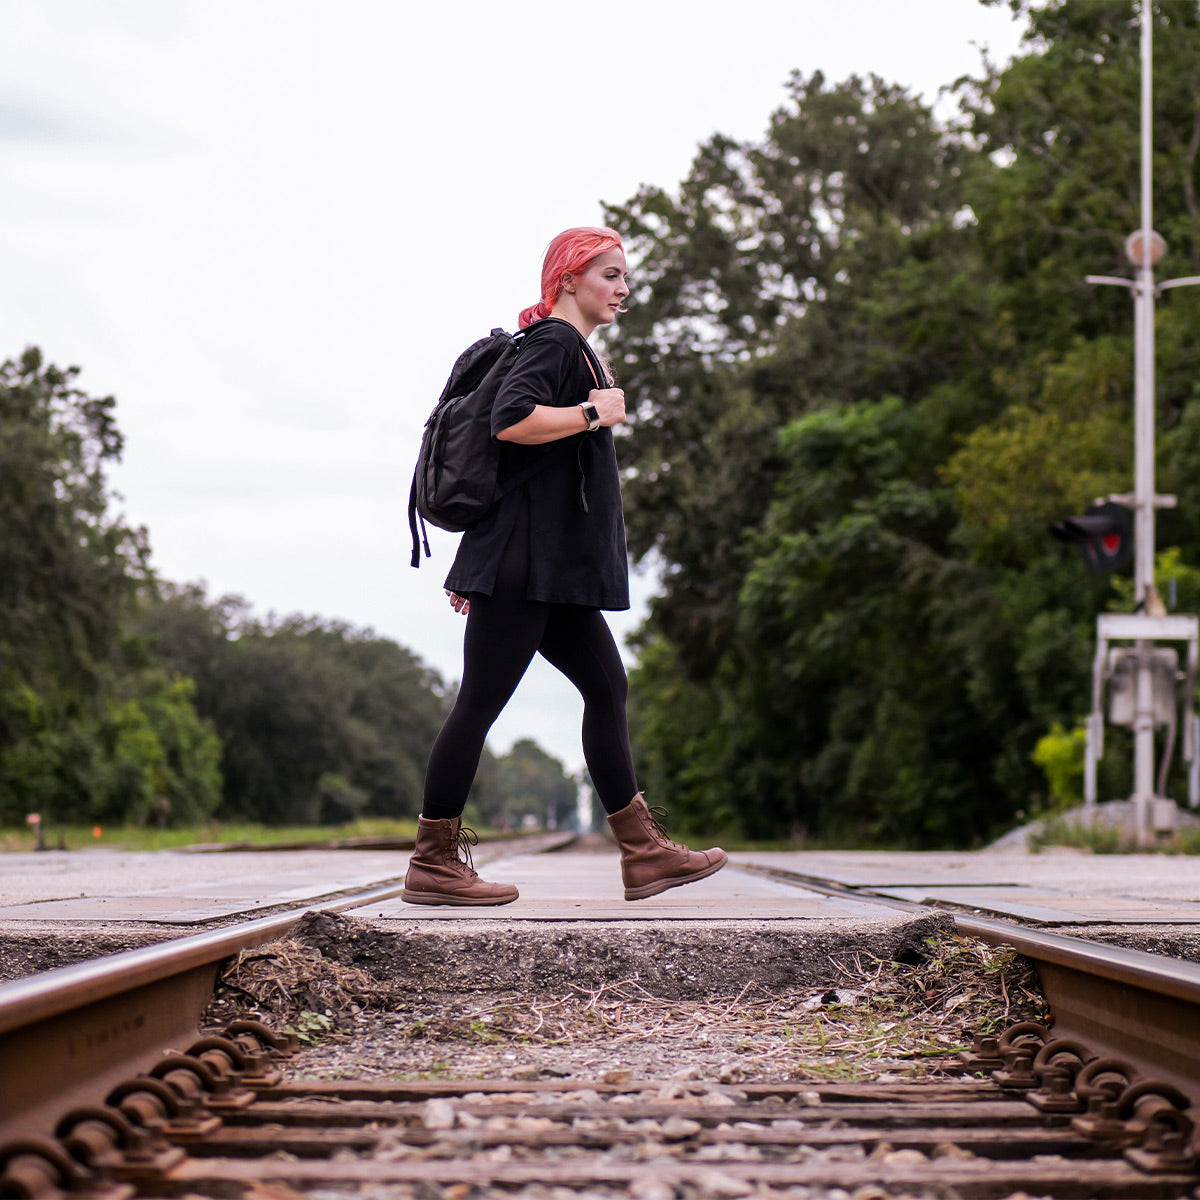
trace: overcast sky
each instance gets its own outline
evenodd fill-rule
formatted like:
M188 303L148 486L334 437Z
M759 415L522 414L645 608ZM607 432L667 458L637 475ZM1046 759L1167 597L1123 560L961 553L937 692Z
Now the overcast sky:
M874 72L934 100L940 86L979 68L981 47L1005 63L1020 41L1007 4L987 8L973 0L618 0L604 5L420 4L394 0L0 0L0 360L36 343L55 364L82 366L80 385L92 395L115 394L127 449L112 477L130 521L148 526L155 568L165 578L244 596L259 614L300 612L341 619L402 642L451 681L460 675L462 625L440 590L456 539L442 534L419 572L408 567L407 493L421 427L459 350L537 299L541 253L560 228L601 222L601 203L622 203L644 182L675 189L700 143L715 133L760 138L794 68L839 79ZM530 735L573 769L580 765L578 696L539 661L492 733L494 751ZM620 638L637 624L653 580L635 580L635 610L613 620Z

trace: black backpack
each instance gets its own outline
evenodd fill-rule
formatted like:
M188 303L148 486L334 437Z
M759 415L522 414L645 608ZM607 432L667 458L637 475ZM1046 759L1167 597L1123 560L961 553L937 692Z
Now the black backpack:
M466 349L455 362L444 389L426 423L410 489L409 522L412 539L411 565L418 568L422 543L427 557L431 556L424 523L452 532L460 532L480 521L501 497L514 489L540 469L552 450L499 487L500 444L491 436L491 413L494 399L517 358L522 343L537 326L514 335L498 328ZM581 344L599 388L599 377L590 347L580 334Z

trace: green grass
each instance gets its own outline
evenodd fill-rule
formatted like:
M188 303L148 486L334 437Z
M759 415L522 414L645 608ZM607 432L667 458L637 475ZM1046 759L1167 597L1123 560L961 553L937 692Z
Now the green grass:
M324 842L334 839L393 836L404 838L415 837L416 821L375 818L361 820L341 826L303 826L273 827L256 824L214 822L193 826L163 829L138 826L103 826L98 837L92 827L47 825L44 839L49 847L56 848L61 841L70 851L92 847L144 851L171 849L200 844L247 843L257 845L304 842ZM27 826L0 828L0 852L29 851L36 849L36 837Z
M1178 829L1173 835L1154 847L1137 847L1122 829L1109 825L1070 820L1058 816L1046 820L1040 829L1032 832L1029 837L1029 849L1035 853L1050 846L1061 846L1081 849L1097 854L1157 853L1193 855L1200 854L1200 828L1190 826Z

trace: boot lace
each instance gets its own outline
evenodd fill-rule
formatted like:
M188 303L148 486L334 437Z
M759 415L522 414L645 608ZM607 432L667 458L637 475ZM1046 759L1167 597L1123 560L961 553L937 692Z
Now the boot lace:
M452 855L453 860L465 864L468 870L475 875L471 850L471 847L478 844L479 840L477 833L468 827L460 826L454 840L448 848L448 860Z
M647 810L657 833L662 840L669 845L681 850L686 848L671 839L668 835L665 823L668 816L667 810L662 806L648 806Z

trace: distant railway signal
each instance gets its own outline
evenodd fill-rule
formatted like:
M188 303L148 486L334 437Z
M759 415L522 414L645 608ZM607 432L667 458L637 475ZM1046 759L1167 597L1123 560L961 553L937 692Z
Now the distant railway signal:
M1126 569L1132 559L1133 539L1130 512L1122 505L1111 500L1089 505L1084 514L1051 523L1050 531L1056 538L1076 545L1088 569L1098 574L1109 574Z

